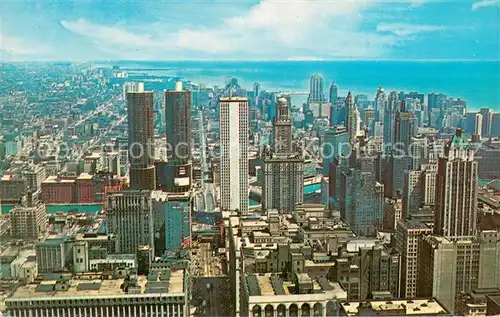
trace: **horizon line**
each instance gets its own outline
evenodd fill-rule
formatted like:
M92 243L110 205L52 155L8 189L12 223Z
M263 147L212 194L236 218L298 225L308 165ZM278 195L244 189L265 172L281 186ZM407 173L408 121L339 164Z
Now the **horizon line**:
M302 59L298 58L296 59L290 58L288 59L162 59L164 60L156 59L107 59L85 60L10 60L6 61L4 60L0 61L0 64L31 63L98 63L121 62L253 62L257 63L262 62L500 62L500 58L496 59L350 59L346 58L332 59L312 58L308 59L306 58Z

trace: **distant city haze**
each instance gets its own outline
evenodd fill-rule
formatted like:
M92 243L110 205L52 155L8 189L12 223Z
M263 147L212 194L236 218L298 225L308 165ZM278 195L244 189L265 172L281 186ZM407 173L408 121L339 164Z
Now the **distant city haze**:
M235 61L190 61L168 62L146 61L115 61L111 62L94 62L92 67L119 65L121 70L133 73L145 73L153 75L179 77L184 80L211 85L223 85L227 76L236 77L242 86L249 87L255 82L259 82L263 90L276 91L290 91L309 92L309 76L314 73L320 73L325 79L325 85L333 81L337 83L339 90L339 96L345 96L349 90L355 94L365 94L372 100L375 96L377 87L382 86L387 91L417 91L426 95L432 92L439 92L467 101L468 111L477 110L482 107L489 107L496 111L500 110L500 74L497 61L458 61L454 62L386 61L270 61L255 62ZM307 95L293 95L292 105L300 105L307 100Z

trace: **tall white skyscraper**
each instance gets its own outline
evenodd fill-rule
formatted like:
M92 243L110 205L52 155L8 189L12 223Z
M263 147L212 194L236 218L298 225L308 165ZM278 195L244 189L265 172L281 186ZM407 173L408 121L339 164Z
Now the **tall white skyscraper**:
M248 214L248 98L232 97L230 98L220 98L219 102L220 110L220 145L221 203L221 210L238 210L243 215Z

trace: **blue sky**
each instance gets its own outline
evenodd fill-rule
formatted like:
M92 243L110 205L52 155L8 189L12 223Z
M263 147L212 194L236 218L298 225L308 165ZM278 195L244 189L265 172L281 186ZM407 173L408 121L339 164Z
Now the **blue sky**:
M20 0L0 0L0 47L3 60L69 60L73 61L130 59L139 60L280 60L394 59L500 60L500 0L452 1L401 0L397 1L377 0L273 0L251 1L231 0L221 1L179 0L163 1L105 1L85 0L75 1L49 0L34 1Z

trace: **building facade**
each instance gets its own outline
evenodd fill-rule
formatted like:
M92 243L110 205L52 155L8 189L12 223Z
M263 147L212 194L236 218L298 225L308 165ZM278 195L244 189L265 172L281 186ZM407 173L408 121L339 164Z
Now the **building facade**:
M272 150L263 152L264 161L263 168L262 205L264 210L271 209L276 209L283 213L291 213L294 209L296 204L303 202L303 183L304 175L303 170L304 162L301 151L292 149L292 123L289 114L288 102L286 98L280 97L277 103L277 114L273 123L274 133Z
M166 129L167 141L169 153L167 153L168 161L175 163L185 163L191 160L191 90L182 90L182 82L177 82L175 90L165 90L165 109Z
M220 206L222 210L238 210L243 215L248 213L248 112L248 98L234 97L232 98L220 98L219 102L220 112L220 162L221 184L220 190L221 200Z
M400 298L415 298L417 295L417 285L419 254L419 242L424 236L432 233L432 229L420 221L410 220L407 221L401 220L397 222L395 239L396 243L396 248L401 255L401 291L399 295Z
M148 245L154 248L153 233L153 217L152 198L151 191L145 190L140 191L136 190L127 190L129 191L110 192L107 197L105 206L108 222L108 233L116 235L116 244L115 253L124 253L135 254L139 245Z
M431 294L451 312L454 313L457 298L460 292L468 292L480 288L500 288L500 256L500 231L484 231L474 236L449 239L449 238L433 235L422 238L419 247L419 252L417 296L427 296Z
M130 188L140 190L155 190L154 146L154 96L153 92L127 92L127 99L128 127L128 159L130 166L129 174L130 178Z
M468 141L460 128L446 146L444 156L439 158L436 182L435 217L435 223L434 230L435 234L447 237L471 236L475 234L477 218L477 197L478 177L477 173L478 165L474 158L474 150L470 147Z

